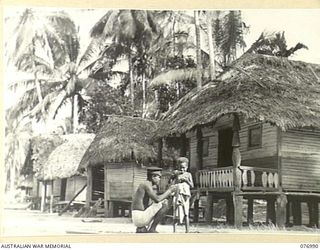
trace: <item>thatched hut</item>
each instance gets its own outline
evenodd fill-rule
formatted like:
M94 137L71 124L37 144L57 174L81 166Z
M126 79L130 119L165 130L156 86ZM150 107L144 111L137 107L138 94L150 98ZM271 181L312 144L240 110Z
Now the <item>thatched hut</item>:
M100 198L104 200L105 216L117 216L120 208L123 216L126 210L130 210L130 205L133 193L139 184L147 178L146 166L154 164L157 158L157 148L150 142L157 128L156 121L149 120L136 117L118 116L109 116L103 127L99 131L83 157L79 168L87 171L87 208L94 203Z
M307 203L309 208L310 225L319 225L320 173L320 65L288 60L289 59L252 54L244 54L213 82L208 83L200 89L192 91L174 105L161 119L165 122L159 133L162 137L173 136L184 136L190 148L190 166L197 183L197 188L200 195L207 195L207 220L212 221L212 200L224 198L227 202L227 220L238 226L242 226L242 207L244 198L248 200L248 222L252 222L253 217L253 199L267 199L267 221L276 222L280 227L286 223L301 224L301 203Z
M48 196L48 185L50 185L49 181L44 179L44 171L45 171L44 167L49 156L54 149L58 146L62 144L64 140L58 135L53 135L43 134L33 137L31 140L29 151L26 159L24 168L27 173L32 174L33 178L33 186L32 191L33 203L34 203L33 207L38 210L39 206L39 201L41 198L41 211L45 210L46 197Z
M83 156L85 152L94 138L94 134L71 134L62 136L64 143L55 148L49 156L44 166L44 170L43 181L52 181L52 190L51 195L61 201L68 201L72 200L79 190L83 189L86 184L86 177L78 172L78 167ZM83 194L81 199L85 201L85 197Z
M22 193L21 201L30 201L31 197L32 197L33 179L33 175L31 174L27 175L20 175L19 180L18 178L18 183L17 188L21 190L22 191L21 195Z

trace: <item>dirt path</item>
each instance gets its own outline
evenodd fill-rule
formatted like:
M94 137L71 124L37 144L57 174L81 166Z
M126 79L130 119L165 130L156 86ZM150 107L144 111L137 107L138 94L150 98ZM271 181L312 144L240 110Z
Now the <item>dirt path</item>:
M92 218L93 221L89 222L83 222L83 218L75 218L68 214L60 216L56 214L46 214L36 211L14 210L3 210L2 230L1 235L6 236L46 236L73 234L97 234L120 233L135 233L135 228L129 218ZM221 225L192 224L190 230L193 233L238 233L267 233L282 232L275 228L269 227L250 228L245 227L240 231L229 226ZM320 230L303 227L289 228L288 231L281 231L287 233L312 233L319 234ZM172 233L172 225L159 225L157 229L161 233ZM177 232L184 233L184 226L178 226Z

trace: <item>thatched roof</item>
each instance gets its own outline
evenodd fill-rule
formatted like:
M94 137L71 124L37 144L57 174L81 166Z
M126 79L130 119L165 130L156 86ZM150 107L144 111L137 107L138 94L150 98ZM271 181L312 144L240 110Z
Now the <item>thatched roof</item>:
M228 114L237 113L246 119L253 119L259 121L268 122L277 126L284 130L295 127L301 127L308 126L319 127L320 121L320 65L313 64L297 61L292 61L285 58L273 57L254 54L245 54L233 63L230 68L226 71L214 82L209 83L199 90L195 89L178 101L161 119L165 121L165 125L159 132L162 136L177 133L182 133L192 129L196 126L214 122L222 116Z
M50 180L60 178L67 178L78 174L77 170L80 162L84 154L92 141L94 137L94 134L70 134L62 137L66 141L59 146L51 153L46 162L44 170L44 180Z
M62 144L64 141L60 136L56 135L49 135L44 134L33 137L31 141L31 146L30 150L32 151L31 157L32 163L32 168L36 178L40 180L43 180L44 176L44 167L47 160L52 151L58 146Z
M80 169L84 169L89 165L93 166L99 164L107 162L121 162L131 160L141 160L156 159L157 155L156 147L152 145L151 141L157 129L158 122L137 117L119 116L108 116L108 119L100 130L87 150L80 164Z

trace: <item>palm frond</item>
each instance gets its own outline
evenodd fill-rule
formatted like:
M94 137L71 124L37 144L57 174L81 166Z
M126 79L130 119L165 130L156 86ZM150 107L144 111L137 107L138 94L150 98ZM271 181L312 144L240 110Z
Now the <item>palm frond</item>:
M65 90L64 92L60 92L59 96L57 96L55 104L53 108L54 112L53 117L54 120L59 111L61 107L65 104L67 100L67 96Z
M85 50L83 54L80 58L80 60L78 64L78 71L77 73L79 74L84 71L90 69L96 61L97 61L101 58L104 51L107 46L110 42L108 39L105 39L101 37L97 37L99 38L92 38L92 39L86 50Z
M40 115L38 114L46 115L46 113L51 105L55 102L58 96L61 95L61 91L55 91L48 94L43 98L42 102L35 106L26 116L35 117Z
M149 87L153 87L152 88L163 85L171 85L172 83L190 80L196 81L197 71L197 69L193 68L189 68L187 69L182 69L170 70L155 77L150 83ZM207 78L209 73L205 69L204 73L204 77Z
M114 12L114 10L109 10L95 25L91 28L90 32L90 36L93 37L97 38L98 37L102 34L103 34L104 29L106 24L110 17Z
M92 88L92 86L97 86L102 83L103 83L103 81L95 79L96 78L87 77L89 78L82 79L78 79L77 84L78 91L76 92L80 92L80 90L85 89Z
M77 32L77 29L75 24L68 14L64 12L59 12L49 16L48 17L48 18L53 27L55 27L56 32L63 41L63 44L66 52L71 62L75 62L77 59L79 55L80 46L79 39Z
M6 113L7 120L12 120L10 121L16 120L23 116L27 112L38 103L38 99L37 92L35 87L33 87L25 92L14 105L9 108Z

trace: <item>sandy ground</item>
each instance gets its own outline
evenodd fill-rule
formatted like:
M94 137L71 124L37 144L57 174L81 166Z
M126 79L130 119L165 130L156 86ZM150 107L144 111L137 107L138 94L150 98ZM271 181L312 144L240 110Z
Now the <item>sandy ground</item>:
M74 218L71 214L67 214L60 216L56 214L40 213L39 211L17 210L9 210L5 209L2 214L1 229L1 235L6 236L45 236L76 234L97 234L120 233L135 233L135 228L132 223L130 218L86 218L87 222L83 222L84 218ZM303 227L290 228L284 231L280 231L276 228L272 227L245 227L240 231L229 226L221 225L207 225L203 223L198 224L191 224L190 231L192 233L248 233L252 232L259 233L275 233L275 231L279 233L283 232L288 233L297 233L320 234L320 230ZM169 224L167 225L159 225L157 229L159 233L172 233L173 226ZM177 227L177 233L184 233L184 226L182 225Z

